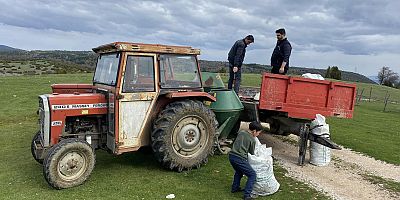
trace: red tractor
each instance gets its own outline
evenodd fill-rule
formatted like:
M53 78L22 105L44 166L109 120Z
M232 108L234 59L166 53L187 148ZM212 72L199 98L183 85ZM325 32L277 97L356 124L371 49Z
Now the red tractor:
M95 149L102 149L117 155L126 152L136 151L143 146L151 146L156 158L164 167L179 171L200 167L213 152L217 134L218 123L214 114L202 101L212 102L217 99L208 93L204 92L197 56L201 50L189 47L117 42L97 47L92 50L98 54L97 64L93 79L93 84L58 84L52 85L53 94L39 95L39 117L40 129L34 137L31 146L32 154L36 161L43 164L44 175L47 182L53 187L59 189L72 187L83 183L90 176L95 164Z

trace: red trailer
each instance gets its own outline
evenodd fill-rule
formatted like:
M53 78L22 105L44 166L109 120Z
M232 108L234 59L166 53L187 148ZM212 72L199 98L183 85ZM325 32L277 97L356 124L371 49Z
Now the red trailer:
M352 118L354 109L356 93L356 85L346 83L312 79L300 77L295 77L266 73L262 74L262 81L259 99L255 98L243 97L241 99L245 109L240 116L241 121L251 121L255 120L263 122L268 122L270 125L270 131L275 134L286 135L295 134L300 136L299 162L301 166L304 162L307 140L315 141L331 148L340 149L336 144L327 139L319 137L310 133L309 128L310 122L314 119L316 114L321 114L328 117Z
M287 117L293 118L310 119L314 119L316 114L321 114L325 116L333 116L345 118L352 118L354 108L356 92L356 86L352 84L322 80L308 79L310 78L295 77L264 73L262 78L262 82L260 94L259 105L259 110L270 110L282 112L287 114Z

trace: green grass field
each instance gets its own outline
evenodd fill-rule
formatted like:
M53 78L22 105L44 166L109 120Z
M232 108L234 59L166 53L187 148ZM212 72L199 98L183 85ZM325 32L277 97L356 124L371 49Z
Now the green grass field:
M42 166L35 162L30 153L30 145L32 137L38 129L36 112L38 104L38 95L51 92L50 85L54 83L90 83L92 74L69 74L67 75L53 75L6 77L0 77L0 155L0 199L165 199L165 196L172 193L176 195L176 199L240 199L243 194L230 194L230 187L233 171L226 156L215 156L211 157L208 164L197 170L180 173L164 170L156 161L152 154L146 151L142 151L115 156L109 154L103 151L97 151L97 161L96 166L89 180L83 185L73 188L59 191L53 189L48 186L42 174ZM280 191L273 195L261 199L327 199L327 197L303 184L285 176L285 170L275 165L274 172L281 185Z
M390 95L389 99L397 102L400 103L400 94L399 89L389 87L376 84L358 83L357 84L358 89L360 95L363 89L362 97L365 99L369 99L371 92L371 99L377 101L383 101L386 95L386 93L390 94Z
M327 122L330 126L331 138L336 142L344 146L373 157L393 164L400 165L400 104L394 105L390 105L389 111L385 112L382 111L383 103L371 102L364 102L355 107L355 111L353 119L329 118Z

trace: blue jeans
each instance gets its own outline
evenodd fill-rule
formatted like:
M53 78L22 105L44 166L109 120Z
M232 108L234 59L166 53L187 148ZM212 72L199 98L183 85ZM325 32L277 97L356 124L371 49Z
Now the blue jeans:
M235 171L234 178L231 190L233 191L237 191L240 187L240 181L244 174L245 175L249 178L248 179L244 190L244 197L250 197L251 192L256 179L256 174L255 172L250 165L247 160L244 159L235 155L229 154L229 160L231 164Z
M228 85L228 89L232 89L232 85L234 85L234 91L238 94L240 86L241 80L241 69L240 67L236 73L233 72L233 65L231 64L229 64L229 76Z

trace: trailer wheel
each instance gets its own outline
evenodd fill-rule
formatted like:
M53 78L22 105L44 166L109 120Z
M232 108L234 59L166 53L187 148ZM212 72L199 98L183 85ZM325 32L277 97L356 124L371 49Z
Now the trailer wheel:
M213 154L213 145L216 139L215 135L218 123L213 112L202 104L201 102L193 100L186 100L170 103L159 115L153 126L152 139L152 148L158 161L165 167L171 169L179 171L185 170L189 170L192 168L199 168L200 166L208 161L208 156Z
M62 141L52 147L49 152L44 161L43 169L43 173L45 178L49 185L57 189L61 189L73 187L82 184L90 175L94 167L95 163L95 152L87 142L80 139L74 138L69 138Z
M39 130L34 136L31 143L31 153L33 157L38 163L43 164L43 159L40 159L35 150L36 140L37 142L40 138L39 139L40 134Z

